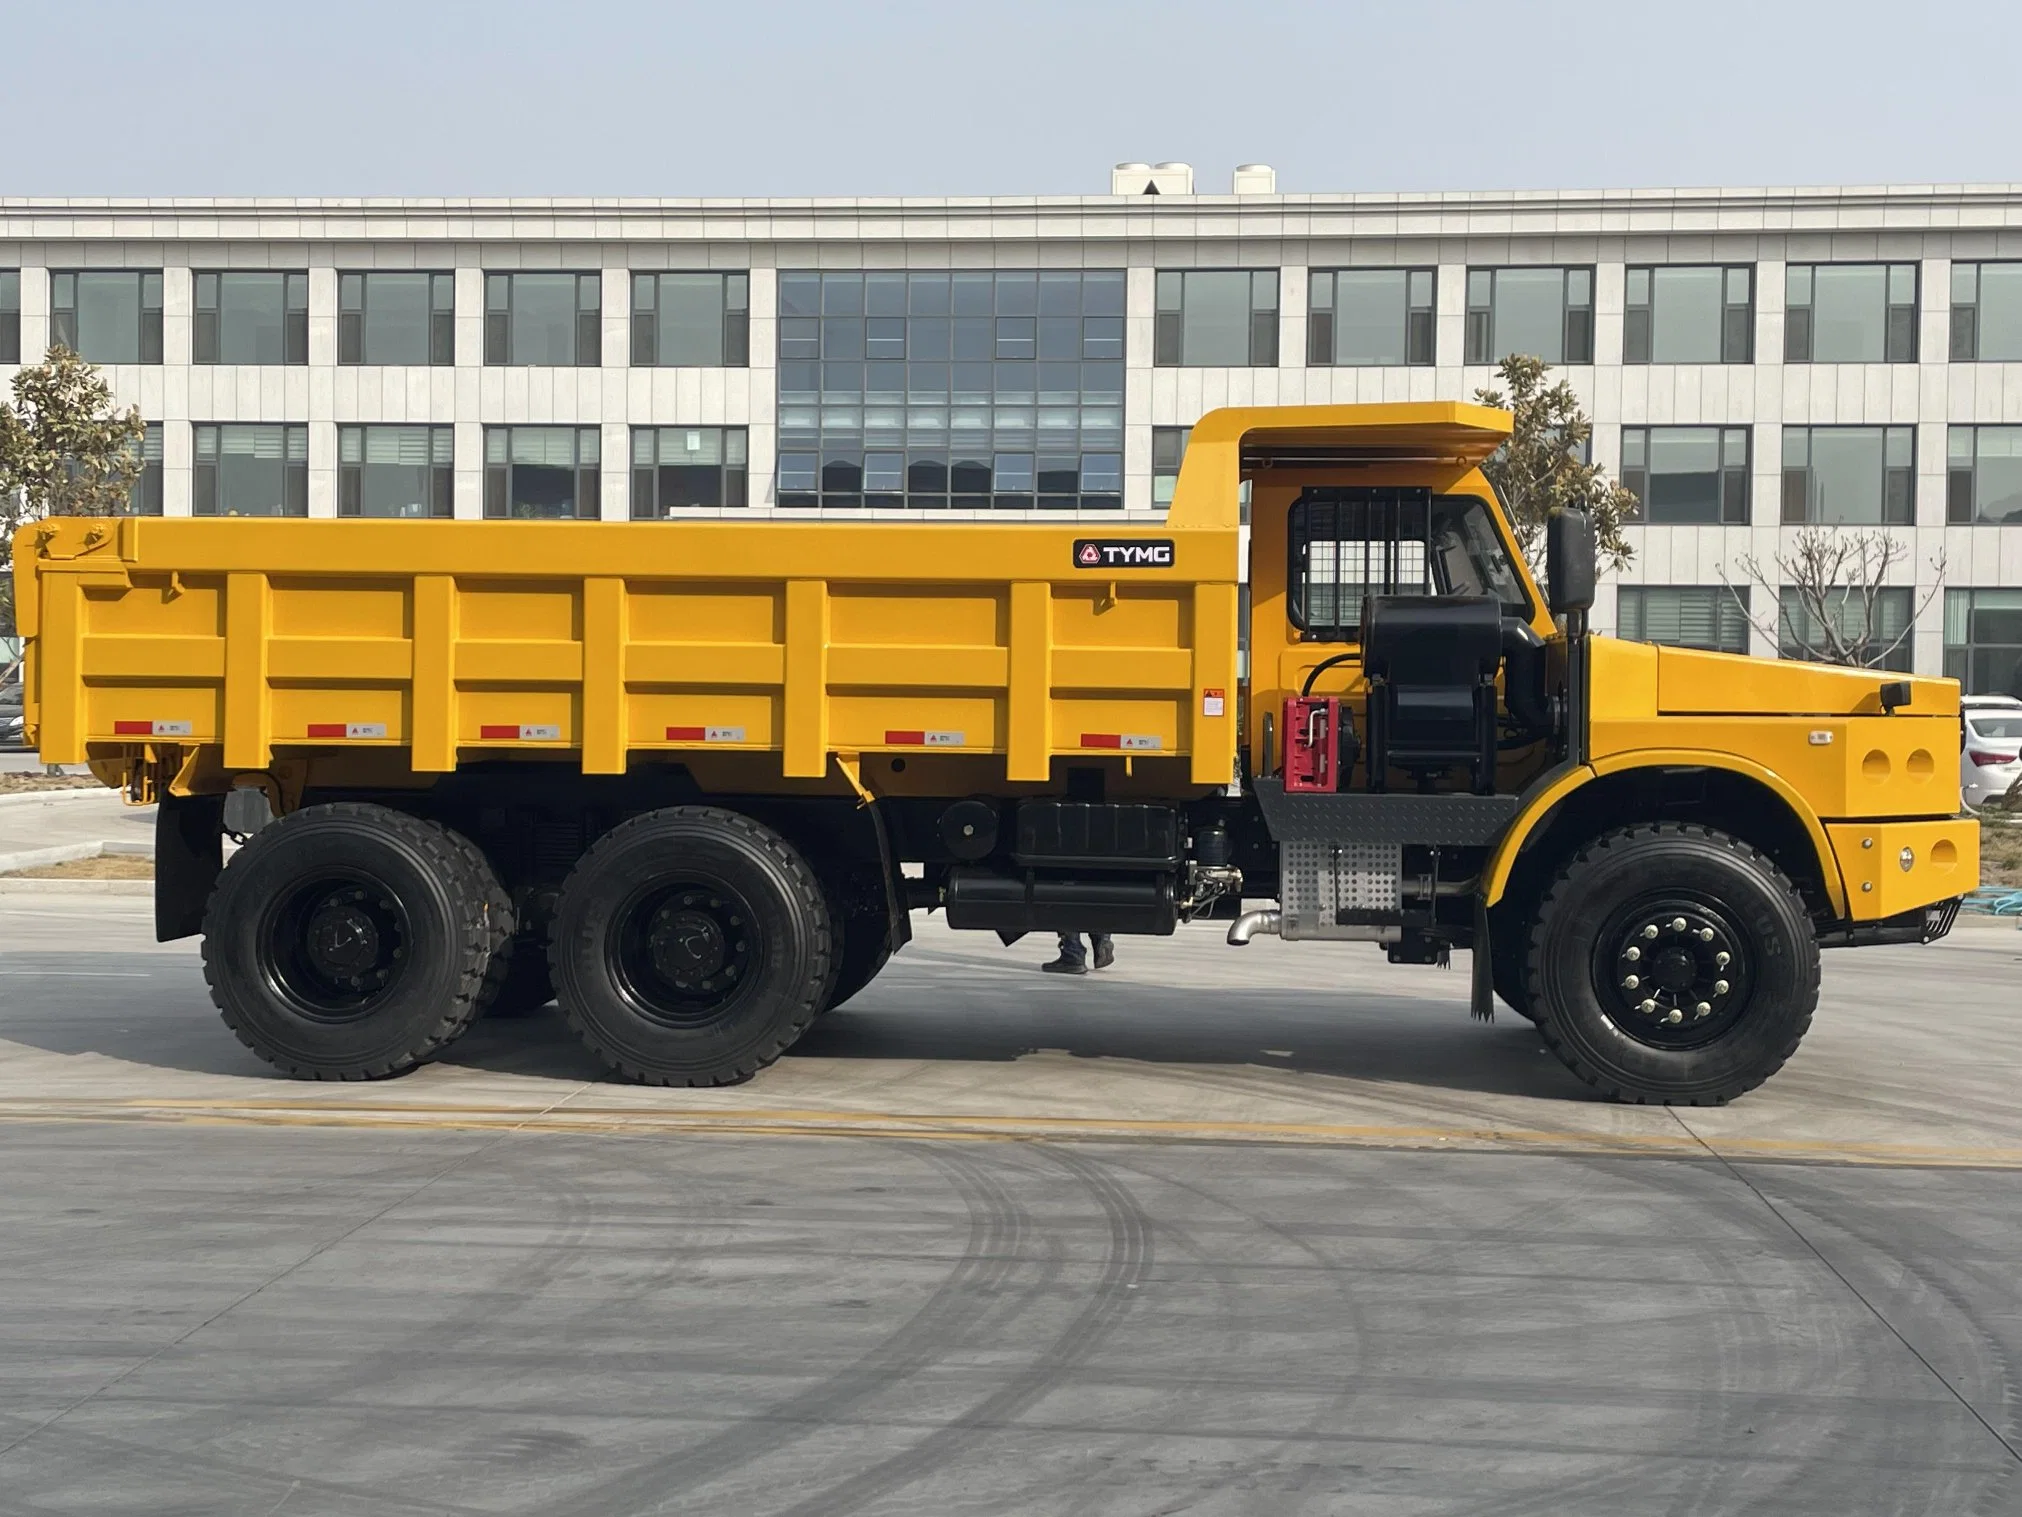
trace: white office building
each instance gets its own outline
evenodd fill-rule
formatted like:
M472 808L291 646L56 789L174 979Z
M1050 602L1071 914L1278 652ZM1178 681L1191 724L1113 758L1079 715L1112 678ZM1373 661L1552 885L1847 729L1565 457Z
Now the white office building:
M1106 196L878 200L0 200L0 383L58 339L100 365L151 425L138 509L165 513L673 518L695 515L1157 515L1193 420L1218 405L1470 398L1506 351L1534 352L1563 369L1596 421L1592 452L1645 500L1633 565L1608 581L1597 623L1633 635L1775 654L1778 610L1759 586L1747 620L1722 588L1749 553L1767 567L1800 524L1886 529L1908 549L1883 602L1884 627L1915 623L1893 664L2006 691L2022 654L2022 190L2008 185L1426 194L1279 194L1270 170L1246 168L1219 194L1180 165L1118 167Z

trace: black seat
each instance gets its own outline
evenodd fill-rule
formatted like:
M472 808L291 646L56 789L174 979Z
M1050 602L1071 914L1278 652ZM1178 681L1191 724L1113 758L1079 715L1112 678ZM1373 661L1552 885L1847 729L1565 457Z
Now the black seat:
M1365 601L1362 616L1363 664L1369 683L1369 788L1383 790L1391 766L1414 773L1424 789L1440 774L1463 764L1469 768L1472 787L1478 794L1493 792L1496 760L1496 677L1501 658L1501 606L1492 596L1371 596Z

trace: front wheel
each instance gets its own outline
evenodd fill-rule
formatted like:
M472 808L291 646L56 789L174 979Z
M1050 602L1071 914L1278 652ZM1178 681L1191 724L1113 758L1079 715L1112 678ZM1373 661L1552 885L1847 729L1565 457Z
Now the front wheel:
M1543 1039L1574 1073L1615 1099L1632 1103L1720 1105L1760 1085L1787 1061L1810 1026L1820 987L1819 952L1805 906L1787 877L1765 855L1734 837L1704 827L1665 823L1621 828L1588 844L1565 866L1543 900L1530 940L1528 979L1531 1001Z

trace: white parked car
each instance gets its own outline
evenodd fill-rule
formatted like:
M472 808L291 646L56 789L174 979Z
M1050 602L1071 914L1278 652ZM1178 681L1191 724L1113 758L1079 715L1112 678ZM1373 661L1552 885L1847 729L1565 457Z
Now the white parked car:
M2003 696L1978 696L1962 698L1962 742L1960 758L1960 783L1965 804L1974 810L2002 798L2022 771L2022 700Z

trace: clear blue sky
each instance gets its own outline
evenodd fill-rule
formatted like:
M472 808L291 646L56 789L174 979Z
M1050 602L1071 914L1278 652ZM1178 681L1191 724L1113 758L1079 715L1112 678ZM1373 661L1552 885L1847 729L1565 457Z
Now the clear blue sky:
M1057 194L1103 192L1114 160L1189 160L1203 190L1225 192L1234 163L1270 162L1288 191L2022 180L2022 134L2016 126L2022 7L2011 0L1911 4L1616 0L1612 3L1327 3L1064 0L692 4L613 0L293 4L0 0L0 194L617 194L638 195Z

